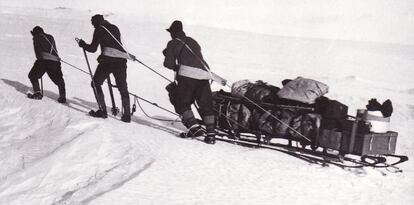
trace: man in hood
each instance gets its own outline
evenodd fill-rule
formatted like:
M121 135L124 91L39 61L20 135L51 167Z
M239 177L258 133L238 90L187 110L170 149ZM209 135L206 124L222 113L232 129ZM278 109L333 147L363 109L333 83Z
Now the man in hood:
M97 14L91 18L91 22L95 29L94 32L92 42L89 44L85 43L82 39L78 41L79 46L89 52L95 53L100 44L101 54L97 60L99 64L94 74L92 86L96 86L97 98L100 109L95 111L91 110L89 113L92 117L107 118L107 113L105 100L102 88L103 81L108 78L110 74L113 74L121 97L123 109L123 113L121 120L128 123L131 121L129 92L127 86L127 72L126 74L127 66L127 60L130 56L124 49L121 43L121 34L117 26L114 25L105 20L102 15Z
M53 36L44 32L43 28L39 26L35 26L32 30L31 33L33 37L33 41L35 54L37 59L34 64L28 76L32 84L33 88L33 94L28 94L28 98L41 100L43 96L41 92L38 80L46 73L47 73L50 78L58 87L59 91L58 103L65 103L66 101L65 83L63 77L60 60L56 46Z
M215 115L214 117L212 102L213 104L212 94L209 81L212 77L207 64L203 58L200 46L193 38L186 36L181 21L174 21L168 29L166 29L170 34L172 39L168 43L166 49L164 49L163 53L165 57L164 62L164 66L175 71L176 72L177 88L175 95L175 108L177 113L181 115L183 124L188 128L187 137L193 137L204 136L204 141L209 144L215 144ZM204 122L206 129L201 126L191 110L191 105L196 101L199 107L199 112Z

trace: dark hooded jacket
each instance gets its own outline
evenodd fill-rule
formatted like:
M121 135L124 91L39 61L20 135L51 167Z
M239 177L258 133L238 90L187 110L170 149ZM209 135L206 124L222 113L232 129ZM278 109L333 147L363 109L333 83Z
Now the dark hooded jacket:
M33 36L34 51L37 59L39 60L43 60L60 61L60 59L58 55L56 46L55 41L52 35L44 33L38 33Z
M165 55L164 66L170 69L177 71L178 65L184 65L189 66L203 70L206 70L203 65L201 61L203 61L207 66L207 64L204 60L201 52L201 48L199 44L193 38L186 36L184 32L183 32L179 34L178 33L177 37L169 41L166 48L164 53ZM194 55L184 44L184 43L190 47L197 56Z
M121 35L119 30L118 27L112 24L105 20L104 20L99 27L95 28L92 41L91 44L86 44L86 46L84 46L84 49L90 52L96 52L98 45L100 45L101 49L101 54L98 58L98 62L126 62L126 59L122 57L115 57L107 55L104 53L105 48L111 48L126 54L126 52L119 43L121 43ZM108 31L104 30L106 28ZM109 31L111 34L107 33ZM115 36L116 40L113 38Z

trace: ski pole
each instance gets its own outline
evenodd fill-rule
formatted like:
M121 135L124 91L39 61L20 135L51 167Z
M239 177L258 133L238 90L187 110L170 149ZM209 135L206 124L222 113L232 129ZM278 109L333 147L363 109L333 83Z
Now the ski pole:
M43 88L43 78L42 76L40 80L41 84L41 91L42 97L44 95Z
M111 109L112 115L116 116L119 112L119 108L117 107L116 106L114 98L113 91L112 86L113 88L111 81L110 76L108 76L107 81L109 91L111 99L112 107Z
M154 106L158 107L158 108L168 112L176 116L180 116L178 114L174 113L174 112L162 107L157 104L140 97L133 93L129 92L128 93L129 95L135 97L136 97ZM90 73L72 64L61 59L61 63L62 62L75 69L87 75L90 75ZM116 87L116 85L112 85L112 87Z
M92 72L90 66L89 61L85 50L83 47L83 51L87 65L89 72L90 78L91 76L93 90L96 101L100 110L105 110L107 109L103 109L99 102L98 98L97 93L96 85L94 81ZM75 38L76 42L79 44L80 39L79 38Z

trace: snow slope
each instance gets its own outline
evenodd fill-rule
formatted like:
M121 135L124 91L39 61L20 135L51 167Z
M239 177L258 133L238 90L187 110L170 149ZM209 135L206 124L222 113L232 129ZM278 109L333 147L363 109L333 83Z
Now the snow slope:
M55 9L33 9L2 6L0 10L0 46L0 110L0 204L350 204L412 204L414 200L414 163L410 161L401 164L402 173L394 173L390 170L366 168L360 169L343 169L334 166L323 167L305 162L276 151L241 147L221 142L211 146L197 140L187 140L176 137L177 133L185 129L178 123L167 123L149 119L138 110L130 124L125 124L114 118L96 119L87 116L88 110L96 108L88 76L66 65L62 65L69 103L65 105L56 103L58 88L45 76L45 98L41 101L28 100L24 95L31 89L27 75L34 61L31 36L29 32L34 25L40 25L55 37L60 54L63 59L86 70L83 53L73 40L75 36L90 40L93 32L89 19L94 13L63 8ZM365 106L370 98L374 97L382 102L390 98L394 106L391 127L398 132L397 153L410 156L414 155L414 84L412 71L414 46L407 44L395 44L277 36L184 24L186 33L199 41L206 59L214 70L232 82L243 79L263 80L278 86L281 80L301 76L316 79L326 83L331 87L328 96L349 105L350 114ZM128 49L144 62L172 79L173 73L161 67L163 58L161 52L170 36L164 30L171 22L147 22L124 13L112 13L106 17L119 26ZM171 110L164 88L167 82L138 64L128 63L128 81L130 91ZM175 120L175 116L143 103L143 107L150 115ZM89 54L90 63L95 69L97 54ZM213 89L218 90L220 86L214 84ZM119 94L115 92L119 104Z

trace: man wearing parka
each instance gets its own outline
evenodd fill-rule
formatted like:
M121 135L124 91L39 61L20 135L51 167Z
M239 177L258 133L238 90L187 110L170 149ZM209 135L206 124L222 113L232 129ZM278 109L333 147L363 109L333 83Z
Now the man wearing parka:
M187 36L183 30L181 21L174 21L168 29L166 29L170 34L172 39L168 43L166 49L164 49L163 53L165 57L164 62L164 66L175 71L176 73L177 87L175 93L175 108L177 113L181 115L183 124L188 128L187 137L193 137L204 136L204 141L209 144L215 144L215 119L212 104L213 103L212 94L209 81L212 77L207 64L203 58L200 46L193 38ZM196 101L199 108L199 113L202 118L206 128L205 131L195 117L191 109L191 105Z
M62 73L61 69L61 65L56 46L55 41L52 35L45 33L43 29L39 26L35 26L31 32L33 39L34 51L37 59L28 75L33 87L33 94L28 94L28 98L41 100L43 96L40 90L39 80L46 72L53 83L57 85L59 90L59 94L58 103L66 103L66 97L65 84Z
M89 114L94 117L107 118L107 113L105 100L102 88L103 83L109 76L112 73L121 96L123 110L123 114L121 120L125 122L131 122L130 107L130 100L127 85L127 60L130 56L124 49L121 43L121 35L118 27L105 20L102 15L97 14L91 18L91 22L95 29L94 32L91 44L87 44L83 40L79 40L79 46L89 52L95 52L100 44L101 54L97 60L99 64L93 77L92 86L96 87L97 100L100 108L96 111L91 110Z

